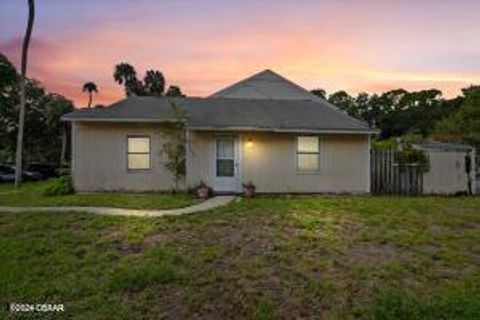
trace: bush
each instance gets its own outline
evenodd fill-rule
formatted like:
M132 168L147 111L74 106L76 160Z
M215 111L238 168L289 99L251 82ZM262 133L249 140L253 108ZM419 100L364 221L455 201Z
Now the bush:
M422 168L423 172L428 172L430 168L429 163L429 159L425 151L421 150L415 149L408 144L403 150L395 154L395 160L398 164L402 165L411 164L416 164Z
M69 173L70 172L62 172L59 178L53 180L51 185L46 188L43 193L43 195L48 196L55 196L66 195L74 193L74 190L71 177Z
M397 139L396 137L392 137L392 138L381 140L376 139L372 141L372 149L377 150L392 150L397 149L398 143Z

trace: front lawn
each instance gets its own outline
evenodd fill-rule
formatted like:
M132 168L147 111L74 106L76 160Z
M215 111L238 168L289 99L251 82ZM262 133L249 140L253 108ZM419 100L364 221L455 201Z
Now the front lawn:
M327 197L262 197L252 200L245 200L208 212L176 217L152 218L126 218L73 213L48 213L0 214L0 302L50 303L64 303L67 311L59 317L81 319L386 319L480 319L480 198L400 198L331 196ZM13 317L5 308L0 308L0 318Z
M18 190L14 189L12 184L0 184L0 206L89 206L112 207L134 209L167 209L183 207L191 205L198 201L193 197L184 193L173 194L167 193L144 193L140 194L124 193L100 193L78 194L59 196L47 196L43 195L44 191L53 181L43 181L41 182L31 182L23 184Z

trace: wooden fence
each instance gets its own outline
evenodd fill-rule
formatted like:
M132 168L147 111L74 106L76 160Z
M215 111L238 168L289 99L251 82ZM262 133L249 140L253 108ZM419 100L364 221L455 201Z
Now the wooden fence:
M395 151L391 150L371 150L371 194L378 194L404 195L406 196L421 195L423 190L423 173L422 168L415 164L402 164L402 165L395 163Z

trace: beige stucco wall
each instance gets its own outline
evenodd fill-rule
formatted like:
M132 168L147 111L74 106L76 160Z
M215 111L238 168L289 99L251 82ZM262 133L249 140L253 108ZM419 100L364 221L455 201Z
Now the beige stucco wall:
M214 145L214 134L210 132L200 131L187 131L187 139L186 182L188 187L191 188L199 184L200 180L204 182L209 186L213 186L213 182L212 177L213 177Z
M465 152L457 151L427 151L430 164L429 171L424 174L423 179L423 186L424 194L454 194L460 192L468 192L468 176L465 170ZM472 171L472 190L473 188L475 173ZM472 153L472 165L474 162L474 156Z
M321 136L320 172L316 173L299 173L296 168L296 135L284 133L267 133L258 132L238 134L240 143L240 161L241 165L240 174L242 182L252 181L257 186L257 192L264 192L269 193L284 192L319 193L323 192L342 193L368 193L370 189L369 140L368 135L337 134L339 135L327 134ZM208 185L213 186L214 154L214 142L215 132L190 132L189 139L189 149L190 154L187 164L187 185L192 186L201 180L205 181ZM246 147L246 143L250 138L254 145L250 148Z
M364 193L369 192L369 141L367 135L321 135L320 169L319 173L299 173L296 169L296 135L283 133L238 133L239 141L240 178L239 185L243 182L253 181L259 192L273 193L278 192L333 192ZM170 190L175 187L173 176L164 168L165 156L161 154L162 146L169 137L169 131L161 124L75 123L73 127L73 161L72 166L75 189L82 192L101 191L157 191ZM201 131L189 131L187 135L187 180L180 183L180 187L193 186L203 179L209 186L214 186L214 144L216 133ZM151 137L151 170L135 171L127 170L127 157L126 144L128 135L146 135ZM254 145L250 149L245 144L250 138Z
M147 124L93 123L74 123L72 128L73 176L74 186L77 191L115 191L119 190L132 191L161 191L173 189L175 185L173 177L164 167L165 156L161 154L162 146L168 138L169 132L164 129L164 125L156 124ZM151 169L142 171L127 170L127 154L126 145L128 135L145 135L150 136L151 144ZM182 181L180 185L183 189L186 183Z

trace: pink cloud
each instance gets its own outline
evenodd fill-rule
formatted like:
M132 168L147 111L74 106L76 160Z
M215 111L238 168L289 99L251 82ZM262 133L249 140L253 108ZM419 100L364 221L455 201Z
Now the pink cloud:
M123 90L112 78L114 65L122 60L135 66L141 77L147 68L161 69L169 82L178 85L189 95L204 96L263 69L270 68L308 88L322 87L330 91L344 89L352 92L365 91L377 92L398 87L418 89L434 86L444 90L447 96L456 95L465 84L480 83L480 70L455 71L455 66L448 69L422 60L438 58L438 52L449 52L448 43L440 41L444 35L450 36L455 33L448 27L434 28L429 25L422 29L422 18L414 14L406 18L413 25L397 29L401 22L389 11L376 10L370 1L360 1L349 5L339 2L327 7L316 4L308 4L309 10L292 4L287 7L296 15L285 13L281 20L276 5L256 6L235 15L238 21L231 21L228 15L220 15L209 11L195 20L192 13L182 13L170 17L165 14L147 14L135 6L130 13L120 18L100 20L84 28L61 30L54 34L34 34L30 56L29 75L39 80L51 91L56 91L74 100L79 107L85 105L86 97L80 90L85 81L95 81L100 91L94 102L108 104L123 97ZM0 49L18 64L21 42L20 37L0 44ZM471 52L464 43L475 43L472 35L465 33L450 41L458 50ZM480 56L472 50L471 57Z

